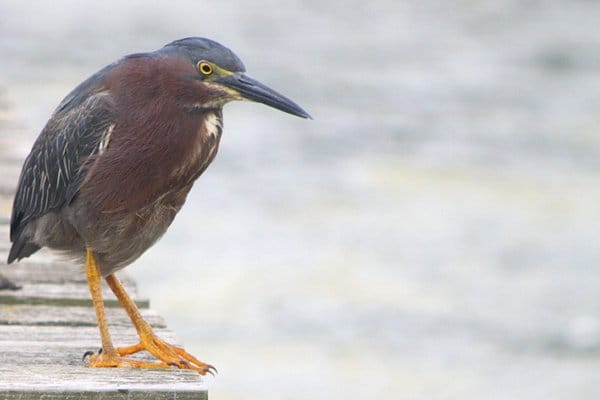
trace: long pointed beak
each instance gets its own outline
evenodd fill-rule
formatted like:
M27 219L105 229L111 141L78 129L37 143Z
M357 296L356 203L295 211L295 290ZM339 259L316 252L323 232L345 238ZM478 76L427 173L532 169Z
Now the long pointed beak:
M238 92L242 98L252 101L259 102L285 112L303 118L312 118L309 114L293 101L279 93L256 80L244 74L238 73L220 78L217 82Z

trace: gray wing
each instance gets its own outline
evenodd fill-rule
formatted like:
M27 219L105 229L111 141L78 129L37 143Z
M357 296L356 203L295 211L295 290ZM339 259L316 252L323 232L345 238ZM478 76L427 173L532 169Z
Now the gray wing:
M24 163L13 204L10 232L10 239L13 243L8 258L8 263L27 256L38 250L40 247L22 233L30 221L49 212L58 210L70 203L76 194L85 176L85 164L90 157L102 151L107 144L114 124L112 117L110 95L102 85L93 85L88 81L99 78L94 76L74 90L59 106L35 142L31 151Z

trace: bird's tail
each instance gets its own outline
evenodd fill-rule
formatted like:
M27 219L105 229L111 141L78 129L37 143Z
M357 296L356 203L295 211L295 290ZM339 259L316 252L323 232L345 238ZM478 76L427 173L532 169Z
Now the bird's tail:
M21 259L29 256L38 251L41 247L34 243L32 243L21 237L17 237L13 243L10 250L7 261L7 264L9 264L16 260L20 260Z

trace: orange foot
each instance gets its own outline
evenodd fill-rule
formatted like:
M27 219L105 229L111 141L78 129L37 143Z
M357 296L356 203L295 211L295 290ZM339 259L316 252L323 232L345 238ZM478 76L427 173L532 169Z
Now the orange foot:
M159 365L146 368L162 368L170 366L175 366L184 369L189 369L194 370L203 375L207 373L213 375L217 372L216 368L199 360L188 353L182 348L175 346L164 341L153 333L148 335L142 335L138 344L130 346L117 348L116 351L120 356L130 355L145 350L161 361L161 363L148 363Z
M95 368L117 367L130 368L161 368L159 369L169 368L169 365L163 363L142 361L120 357L116 352L112 353L103 353L102 349L96 354L90 351L84 354L84 359L89 356L90 360L88 366Z

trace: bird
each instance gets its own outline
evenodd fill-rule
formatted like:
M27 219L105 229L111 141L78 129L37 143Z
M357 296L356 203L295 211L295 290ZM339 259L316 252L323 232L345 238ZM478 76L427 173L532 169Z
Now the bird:
M187 37L167 44L158 50L127 55L96 72L73 89L59 104L35 141L23 165L16 190L11 214L9 264L29 256L44 247L50 248L84 265L101 339L101 349L87 357L89 367L171 368L191 369L203 375L217 371L213 366L201 361L181 347L169 343L157 336L142 316L115 273L135 261L164 234L182 207L191 188L215 158L223 129L223 106L230 101L245 100L259 103L308 120L310 115L290 99L247 75L244 64L232 50L209 38ZM127 313L139 336L139 343L115 348L108 328L101 289L103 278ZM143 361L127 356L145 350L157 360Z

